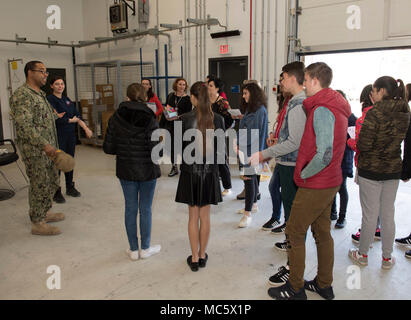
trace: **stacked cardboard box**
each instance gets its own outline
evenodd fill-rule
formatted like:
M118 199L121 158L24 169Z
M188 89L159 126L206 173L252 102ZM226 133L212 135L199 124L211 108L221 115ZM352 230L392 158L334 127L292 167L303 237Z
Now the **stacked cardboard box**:
M114 102L115 104L114 97L114 89L112 84L99 84L97 85L96 86L96 92L100 92L99 93L101 97L101 104L107 106L107 110L109 110L113 111L114 109Z
M92 128L93 126L93 109L94 103L93 96L93 92L82 92L80 95L80 103L81 111L80 109L81 116L86 125L93 130ZM95 92L96 104L96 105L100 105L101 103L101 95L99 92Z

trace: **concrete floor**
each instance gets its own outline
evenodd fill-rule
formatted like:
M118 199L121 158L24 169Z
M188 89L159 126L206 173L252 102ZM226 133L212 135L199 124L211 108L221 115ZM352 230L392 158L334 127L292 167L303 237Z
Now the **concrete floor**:
M120 185L115 175L115 158L105 155L101 149L87 146L77 146L75 182L83 197L76 199L67 197L65 204L55 205L54 211L66 213L66 220L57 224L64 233L55 237L41 237L31 235L28 213L27 188L19 191L14 198L0 203L0 299L146 299L155 300L214 299L269 300L267 279L285 262L286 254L273 249L274 242L282 240L284 236L274 236L260 229L272 213L267 181L261 184L262 198L259 203L260 211L254 216L252 225L246 229L237 229L240 216L235 212L245 204L235 199L235 195L243 189L237 171L233 169L233 194L227 197L221 205L212 208L212 229L208 248L209 260L206 268L194 273L187 267L186 258L190 253L187 231L188 211L186 206L174 202L178 177L168 178L167 174L170 167L166 165L162 167L163 177L158 180L153 207L152 244L162 244L162 253L149 259L133 262L124 254L128 246L123 220L124 203ZM394 245L394 255L398 262L391 271L382 271L381 266L381 244L377 241L369 254L369 266L361 269L361 290L350 290L347 285L351 276L346 272L352 264L347 254L349 249L354 247L350 237L361 225L361 211L358 198L358 187L349 179L350 200L347 227L342 230L332 229L335 245L334 290L337 299L411 299L411 261L404 257L404 249ZM401 183L396 203L397 238L407 236L411 230L411 184ZM316 273L316 251L313 239L310 233L307 239L306 279L312 280ZM48 277L47 268L51 265L58 265L61 271L61 290L49 290L46 285ZM17 187L25 183L14 163L2 169ZM307 293L309 299L321 299L315 294ZM7 186L0 178L0 189Z

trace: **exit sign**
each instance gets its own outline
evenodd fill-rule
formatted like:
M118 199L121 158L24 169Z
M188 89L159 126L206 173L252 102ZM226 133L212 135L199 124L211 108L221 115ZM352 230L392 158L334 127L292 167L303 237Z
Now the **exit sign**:
M227 45L221 45L219 46L219 50L220 54L224 55L226 54L230 54L231 52L231 46L230 46L226 44Z

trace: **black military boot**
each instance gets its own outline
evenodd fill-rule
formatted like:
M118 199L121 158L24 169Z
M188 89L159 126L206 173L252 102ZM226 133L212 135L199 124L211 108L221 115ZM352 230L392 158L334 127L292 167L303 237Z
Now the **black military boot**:
M64 197L61 192L61 187L59 187L59 188L56 192L53 198L53 202L54 201L57 203L65 203L66 201Z
M81 195L81 194L77 189L76 191L75 185L73 182L70 186L66 187L66 194L73 197L80 197Z

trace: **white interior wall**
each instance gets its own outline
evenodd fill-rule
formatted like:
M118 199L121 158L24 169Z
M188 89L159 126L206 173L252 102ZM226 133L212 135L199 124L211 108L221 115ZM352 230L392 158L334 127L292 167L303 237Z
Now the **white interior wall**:
M69 43L83 39L83 19L82 0L73 0L69 1L59 0L14 0L12 1L1 1L0 9L0 38L14 40L17 33L21 37L26 37L28 41L48 42L48 37L61 43ZM72 51L70 47L52 47L35 45L6 43L2 42L0 46L0 94L3 130L4 137L9 138L13 137L12 130L9 118L9 91L7 90L9 78L7 59L23 58L23 65L19 64L18 77L21 83L25 83L24 74L22 70L27 62L31 60L42 60L48 68L66 68L68 96L74 97L74 84L72 62ZM58 5L61 9L61 29L49 30L46 23L48 16L46 10L51 5ZM79 62L84 60L84 55L81 48L76 55Z
M171 37L172 51L168 58L168 65L169 75L181 75L181 45L185 56L185 36L190 35L187 41L190 51L189 61L184 60L184 74L190 85L198 80L203 80L208 73L208 58L222 57L217 49L220 44L229 44L232 50L230 56L250 56L250 0L228 0L228 13L225 0L188 0L191 18L196 18L196 11L199 18L205 1L206 9L205 18L208 14L213 18L217 18L224 27L228 23L228 30L238 29L242 32L240 36L228 38L212 39L209 34L226 30L219 26L204 27L198 28L198 56L196 52L197 45L196 38L196 28L188 29L187 34L184 30L181 34L177 31L170 32ZM277 111L276 97L272 89L281 71L281 67L286 61L286 39L287 1L277 1L277 33L275 33L276 8L274 0L253 0L253 27L252 72L250 77L259 80L265 88L269 98L269 107L270 121L273 122ZM85 48L87 62L119 59L140 61L140 47L143 51L143 60L155 62L155 50L158 45L157 39L150 35L134 41L131 39L103 44L99 47L95 45ZM112 36L109 21L109 6L114 2L111 0L83 0L84 16L84 38L91 41L96 37ZM157 1L159 4L158 17L159 23L178 24L181 19L186 26L184 6L185 0L149 0L150 8L150 21L147 27L152 28L157 25ZM168 44L167 37L161 36L159 42L160 75L164 75L164 44ZM139 29L138 18L129 15L129 30ZM203 50L201 46L200 33L202 38L204 28L206 43L206 59L201 59ZM164 101L164 81L162 81L160 96ZM270 33L267 32L268 19L270 19ZM277 36L277 48L275 48L275 36ZM260 51L264 40L264 52ZM269 2L271 6L268 12Z

